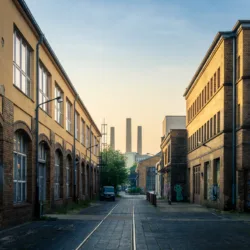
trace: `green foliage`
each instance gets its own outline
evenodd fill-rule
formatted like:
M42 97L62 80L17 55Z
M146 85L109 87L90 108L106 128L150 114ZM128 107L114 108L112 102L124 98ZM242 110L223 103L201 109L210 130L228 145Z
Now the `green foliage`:
M104 164L101 168L101 186L109 185L115 187L116 189L118 185L121 185L127 182L128 176L128 172L126 168L125 161L125 157L121 152L117 150L113 150L113 149L109 147L106 151L105 149L101 154L102 158L102 163L105 163Z
M134 187L130 189L129 192L129 193L133 193L131 194L136 193L141 193L141 191L142 191L140 187Z
M57 214L64 214L73 213L77 213L82 209L87 207L90 206L90 201L87 200L85 201L80 200L78 203L70 202L72 203L65 204L61 206L60 206L54 211L53 212Z

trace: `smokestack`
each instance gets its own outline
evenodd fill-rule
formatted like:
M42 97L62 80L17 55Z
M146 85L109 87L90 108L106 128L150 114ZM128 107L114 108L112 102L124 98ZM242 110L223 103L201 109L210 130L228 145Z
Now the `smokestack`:
M127 118L126 121L126 152L132 152L131 141L132 141L131 126L131 118Z
M137 135L137 153L141 155L142 153L142 126L138 126Z
M110 130L110 137L111 135L110 140L110 147L115 150L115 127L111 127Z

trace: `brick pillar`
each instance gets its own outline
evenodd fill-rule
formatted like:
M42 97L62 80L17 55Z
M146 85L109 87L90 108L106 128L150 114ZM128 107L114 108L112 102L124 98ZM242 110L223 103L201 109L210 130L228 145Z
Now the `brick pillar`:
M13 208L13 139L14 135L13 126L14 119L13 108L13 103L9 100L7 98L3 97L3 118L4 122L2 132L2 153L4 157L2 158L3 170L3 176L4 180L3 189L3 202L4 210L6 211Z
M50 136L51 147L50 150L50 195L49 200L50 198L50 203L53 207L54 203L54 185L55 179L54 181L55 175L55 133L51 131Z
M66 162L67 158L66 147L64 139L63 141L63 165L62 163L63 170L62 168L63 174L63 192L62 196L64 204L66 201Z

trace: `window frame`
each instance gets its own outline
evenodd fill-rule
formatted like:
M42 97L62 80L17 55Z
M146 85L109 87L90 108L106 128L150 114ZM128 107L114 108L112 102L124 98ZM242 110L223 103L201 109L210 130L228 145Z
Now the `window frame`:
M50 74L49 72L42 62L40 60L39 65L39 104L43 103L42 105L40 105L40 108L45 112L48 114L50 114L50 103L44 103L44 102L48 101L50 98ZM44 75L46 75L46 83L44 83ZM46 90L45 91L44 86L46 86Z
M66 103L66 131L69 131L67 132L71 133L72 127L72 104L67 98Z
M55 120L58 124L63 125L63 103L61 102L55 101L54 106L55 104ZM61 89L58 85L59 84L55 84L55 98L61 96L59 97L63 98L63 93Z
M31 47L26 40L19 30L16 28L14 28L13 33L13 39L12 43L13 47L13 56L12 60L13 70L13 77L12 81L14 86L16 87L27 96L30 98L32 97L32 93L31 92L32 88L31 71L31 57L32 51ZM19 66L16 58L17 56L17 51L16 40L18 36L18 38L20 47L19 50ZM25 49L25 67L22 65L24 61L23 60L23 46ZM17 72L18 71L20 75L19 80L19 84L17 84L17 80L16 76ZM25 79L25 85L23 88L23 81Z

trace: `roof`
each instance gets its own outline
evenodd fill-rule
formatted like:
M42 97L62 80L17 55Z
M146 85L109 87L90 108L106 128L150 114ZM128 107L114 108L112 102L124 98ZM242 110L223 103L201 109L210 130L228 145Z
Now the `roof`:
M83 108L86 112L92 124L95 128L97 132L100 136L102 134L93 120L91 116L83 102L79 96L76 90L67 74L56 55L55 54L48 41L44 35L42 31L31 12L26 3L25 0L17 0L17 1L20 5L22 9L34 27L39 36L42 35L43 35L43 43L52 57L64 77L73 91L76 97L77 96L78 97L78 101L79 101Z
M153 158L157 156L160 156L161 155L161 151L156 154L145 159L138 161L138 163L140 163L144 161L146 161Z
M250 28L250 20L238 20L234 26L232 30L233 31L218 32L215 37L205 56L202 61L190 82L184 93L184 97L186 96L193 85L195 81L199 75L201 71L211 54L214 49L218 43L220 39L224 36L232 34L235 34L241 25L247 24Z

